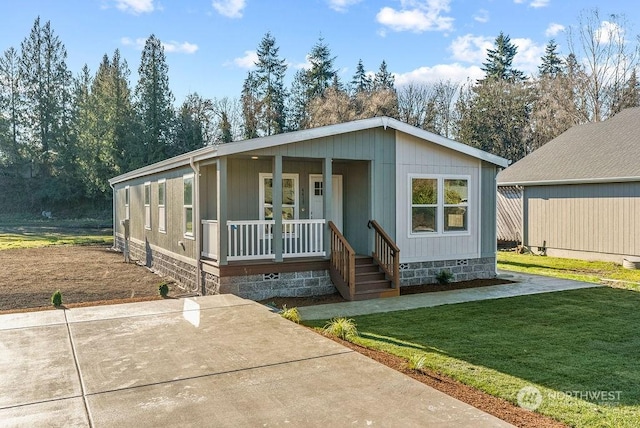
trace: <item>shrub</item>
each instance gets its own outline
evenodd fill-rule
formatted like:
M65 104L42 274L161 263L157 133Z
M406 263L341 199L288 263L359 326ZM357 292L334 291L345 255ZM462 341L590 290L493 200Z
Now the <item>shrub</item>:
M58 290L52 294L51 299L51 303L56 307L60 307L62 304L62 293L59 291L61 290Z
M341 339L349 341L358 336L358 334L355 322L353 319L349 319L341 317L331 319L325 326L323 330L324 332L335 336Z
M292 308L287 308L285 304L282 309L279 313L282 317L288 320L292 321L296 323L300 323L301 320L299 312L297 308L296 307Z
M159 294L164 298L166 298L169 292L169 287L167 283L166 282L162 282L158 287Z
M450 271L446 270L441 270L436 277L436 281L437 280L439 284L444 285L449 284L453 278L453 274Z
M409 358L408 363L408 368L412 370L416 370L419 371L423 369L426 365L426 356L424 355L418 354L414 354Z

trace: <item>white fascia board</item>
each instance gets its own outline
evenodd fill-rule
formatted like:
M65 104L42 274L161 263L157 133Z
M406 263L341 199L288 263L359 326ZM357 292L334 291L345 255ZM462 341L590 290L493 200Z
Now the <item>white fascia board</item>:
M607 177L603 178L572 179L556 180L549 180L527 181L498 182L498 186L537 186L560 185L585 184L611 183L634 182L640 182L640 177Z

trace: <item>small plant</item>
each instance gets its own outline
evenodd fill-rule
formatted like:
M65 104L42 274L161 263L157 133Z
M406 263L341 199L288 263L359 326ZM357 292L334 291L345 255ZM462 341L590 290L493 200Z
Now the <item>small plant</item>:
M288 307L284 304L282 309L279 313L282 317L286 319L296 323L300 323L301 320L299 312L297 308L296 307L292 308L286 308Z
M51 299L51 303L56 307L60 307L62 304L62 294L59 289L57 291L53 293Z
M166 298L169 292L169 287L167 283L166 282L162 282L158 287L158 291L161 297Z
M414 370L419 371L425 368L426 364L426 356L424 355L418 354L414 354L409 358L408 363L408 367L410 370Z
M323 330L324 332L335 336L341 339L349 341L358 336L358 333L354 319L349 319L342 317L332 319L325 325Z
M450 271L446 270L442 270L436 275L436 279L439 284L444 285L449 284L453 278L453 275Z

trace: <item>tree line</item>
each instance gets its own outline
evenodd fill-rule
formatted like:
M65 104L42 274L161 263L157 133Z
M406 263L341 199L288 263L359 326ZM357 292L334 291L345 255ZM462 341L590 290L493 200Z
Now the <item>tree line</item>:
M0 58L0 191L7 203L0 204L0 212L19 212L84 207L109 208L111 197L108 178L204 146L269 135L383 115L393 117L407 123L516 161L574 125L603 120L628 107L640 106L640 87L636 75L639 41L630 42L625 17L608 15L605 26L597 10L582 12L577 27L568 31L569 54L562 56L554 39L548 42L536 74L529 77L512 65L518 50L507 34L499 33L482 66L484 78L460 84L445 80L430 84L411 83L397 87L384 59L375 73L368 72L360 59L349 82L341 81L330 48L321 37L309 52L307 66L296 71L288 88L285 82L288 68L272 33L266 33L257 47L257 61L244 80L239 98L208 99L191 92L177 108L169 83L168 67L161 42L153 34L147 39L140 59L137 82L132 87L128 65L117 49L110 55L105 54L94 74L87 65L74 77L66 65L67 51L48 21L42 25L39 17L18 50L10 46Z

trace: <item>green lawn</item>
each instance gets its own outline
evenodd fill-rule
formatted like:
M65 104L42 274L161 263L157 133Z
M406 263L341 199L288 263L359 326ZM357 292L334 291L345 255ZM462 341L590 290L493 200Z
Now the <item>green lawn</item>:
M0 221L0 250L19 248L33 248L51 245L70 244L76 245L85 244L112 244L112 232L108 223L103 220L90 219L68 220L25 219L2 217Z
M429 368L516 404L518 392L526 386L533 386L541 392L542 402L537 411L573 426L640 426L640 292L604 287L443 306L438 307L355 317L360 335L355 341L365 346L386 351L407 358L417 354L424 354ZM314 326L322 326L325 322L316 322Z
M614 284L626 288L640 291L640 270L625 269L620 265L610 262L590 261L523 254L500 251L497 256L498 265L499 269L564 278L596 283L603 283L605 279L614 280Z

